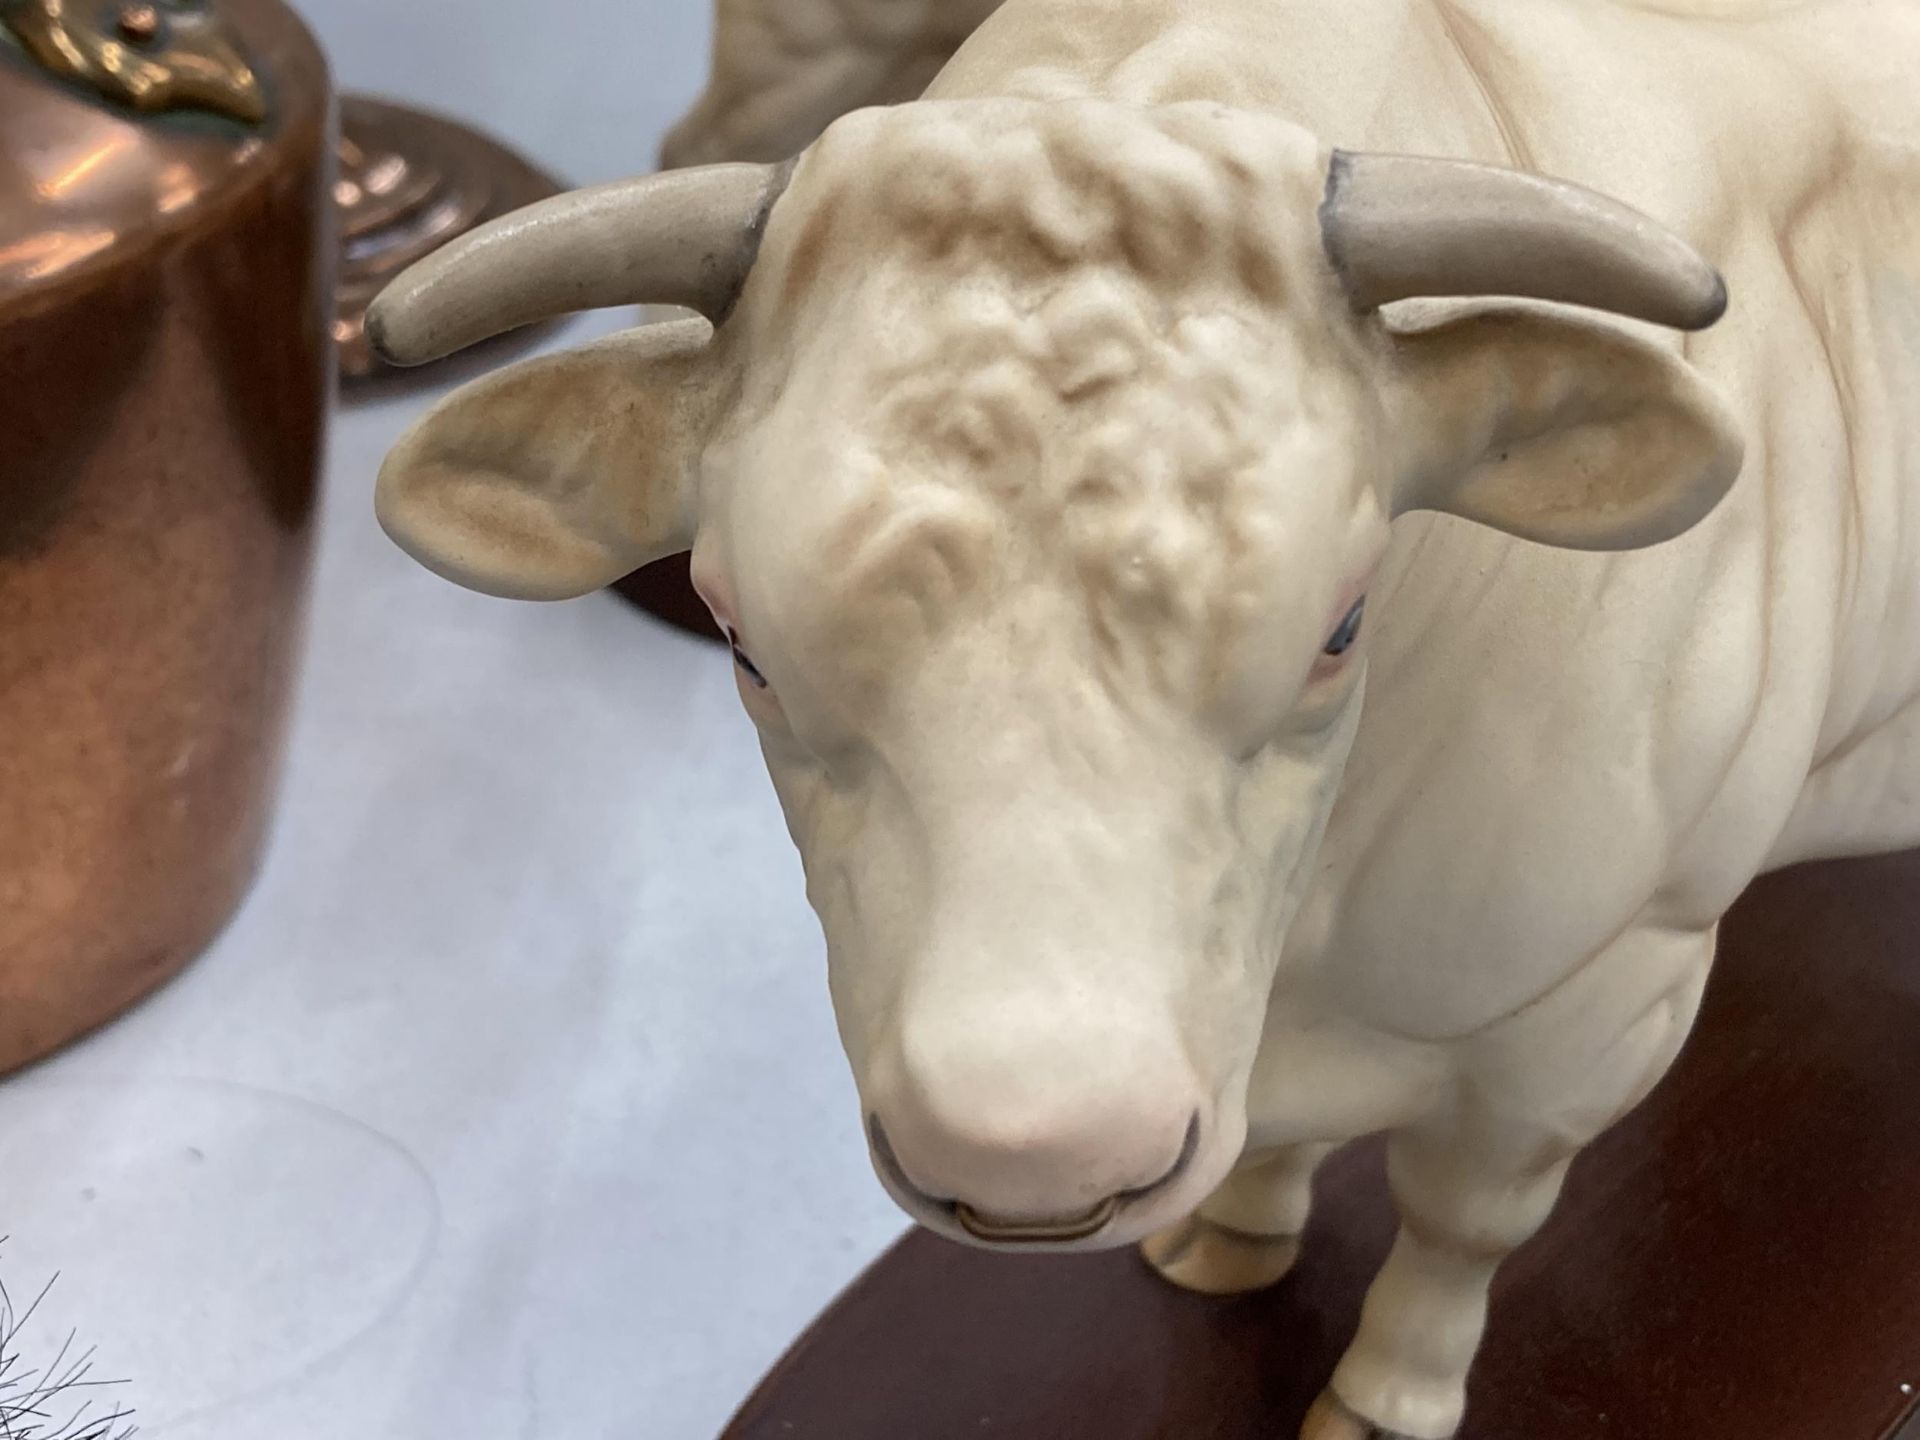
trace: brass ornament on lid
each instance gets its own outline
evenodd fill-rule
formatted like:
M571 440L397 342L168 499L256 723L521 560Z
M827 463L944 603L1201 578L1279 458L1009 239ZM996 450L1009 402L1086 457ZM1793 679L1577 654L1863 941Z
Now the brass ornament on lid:
M89 86L108 99L148 114L180 109L206 109L244 123L258 124L267 118L264 88L227 23L208 6L189 0L129 0L122 4L87 3L83 0L0 0L0 23L37 62L55 74Z

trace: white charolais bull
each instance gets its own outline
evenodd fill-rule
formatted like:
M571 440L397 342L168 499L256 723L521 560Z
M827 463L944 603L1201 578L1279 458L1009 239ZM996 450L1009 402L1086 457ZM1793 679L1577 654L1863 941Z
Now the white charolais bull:
M1795 859L1920 841L1920 425L1902 409L1920 398L1920 8L1900 5L1581 0L1011 0L962 47L922 101L841 118L792 166L723 165L583 192L509 219L425 262L381 300L372 327L391 356L424 361L521 321L595 304L677 301L705 313L486 377L441 404L397 446L380 480L381 518L412 554L464 585L527 598L575 596L687 546L702 593L738 638L741 679L827 935L833 993L881 1179L914 1217L944 1234L1001 1245L1105 1246L1134 1240L1177 1283L1220 1292L1272 1282L1291 1264L1315 1162L1337 1141L1384 1128L1403 1229L1308 1435L1445 1437L1456 1429L1494 1267L1546 1218L1570 1158L1656 1083L1692 1024L1723 913L1754 874Z

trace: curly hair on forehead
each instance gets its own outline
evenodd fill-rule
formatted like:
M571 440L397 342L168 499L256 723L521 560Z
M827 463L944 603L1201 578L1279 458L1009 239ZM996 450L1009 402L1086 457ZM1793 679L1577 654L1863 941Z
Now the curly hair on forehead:
M821 216L872 219L891 242L907 243L923 257L990 258L1014 275L1088 264L1124 266L1152 286L1188 286L1213 281L1233 286L1258 303L1278 303L1288 290L1289 247L1274 244L1286 216L1313 216L1319 202L1320 160L1311 137L1269 117L1204 103L1140 106L1080 98L1054 101L1004 100L925 101L844 119L815 146L807 177Z
M1269 506L1264 493L1272 448L1301 417L1300 375L1279 331L1226 312L1180 311L1124 272L1093 270L1076 274L1039 299L1011 290L956 293L936 301L918 343L875 372L873 444L888 456L887 470L906 490L933 484L997 512L1014 547L1053 571L1064 564L1078 584L1102 659L1136 679L1189 690L1230 631ZM1004 567L1024 563L1004 546L992 563Z

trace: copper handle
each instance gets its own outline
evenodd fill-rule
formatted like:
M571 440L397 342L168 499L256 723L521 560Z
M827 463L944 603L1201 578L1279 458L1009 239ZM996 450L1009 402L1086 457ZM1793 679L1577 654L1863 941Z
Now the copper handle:
M107 100L146 114L192 108L212 111L251 125L268 118L264 90L230 27L205 0L125 0L118 4L89 0L0 0L0 40L10 35L30 57L55 75L89 86Z

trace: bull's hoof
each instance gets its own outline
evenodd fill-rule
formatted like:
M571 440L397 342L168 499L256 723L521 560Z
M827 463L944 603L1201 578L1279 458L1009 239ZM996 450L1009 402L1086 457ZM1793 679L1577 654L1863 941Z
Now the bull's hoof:
M1300 1433L1300 1440L1416 1440L1399 1432L1381 1428L1355 1414L1331 1392L1322 1394L1309 1411Z
M1276 1283L1292 1269L1299 1252L1298 1237L1266 1237L1232 1230L1195 1215L1148 1236L1139 1246L1144 1257L1161 1276L1181 1288L1208 1295L1233 1295L1261 1289Z

